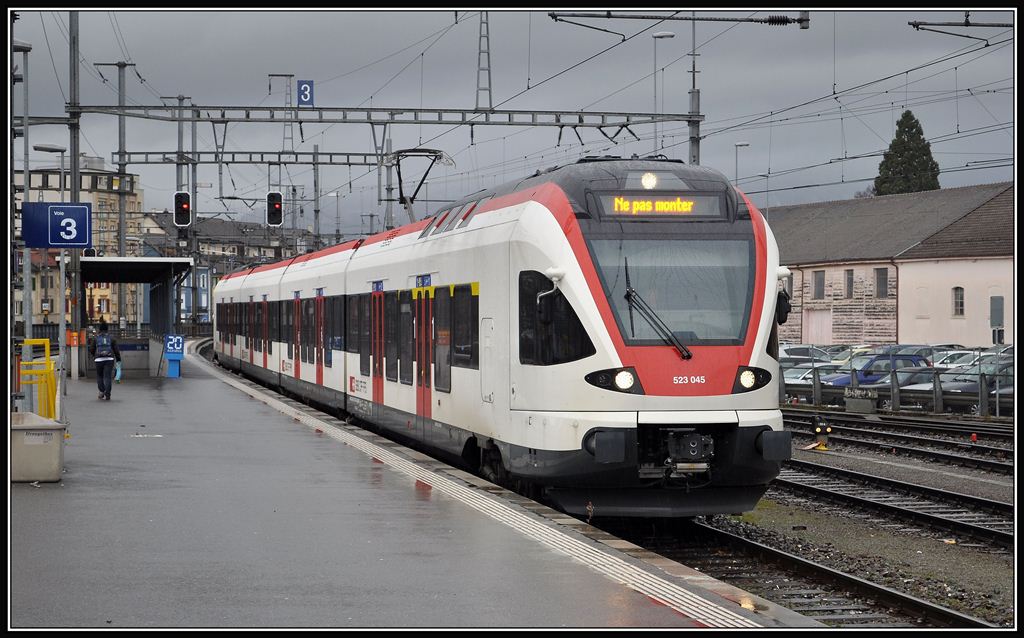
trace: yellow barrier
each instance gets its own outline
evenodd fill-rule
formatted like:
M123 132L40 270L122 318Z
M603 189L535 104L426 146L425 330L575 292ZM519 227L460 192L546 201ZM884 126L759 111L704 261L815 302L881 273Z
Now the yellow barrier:
M37 386L37 414L45 418L55 419L56 390L57 382L54 362L50 355L50 339L28 339L23 342L25 346L44 345L44 359L37 361L23 361L19 363L21 367L19 376L22 386L32 385Z

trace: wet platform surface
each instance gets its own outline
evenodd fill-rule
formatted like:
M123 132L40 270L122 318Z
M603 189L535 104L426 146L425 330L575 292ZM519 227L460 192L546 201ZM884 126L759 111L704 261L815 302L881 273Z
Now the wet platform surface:
M810 620L750 597L667 561L665 572L574 532L582 524L513 496L505 500L487 483L329 417L300 417L277 395L208 366L192 354L184 363L182 379L129 379L113 388L112 401L100 401L91 378L69 383L69 431L62 483L11 484L10 625L16 627L604 627L811 626ZM255 400L261 392L276 398Z

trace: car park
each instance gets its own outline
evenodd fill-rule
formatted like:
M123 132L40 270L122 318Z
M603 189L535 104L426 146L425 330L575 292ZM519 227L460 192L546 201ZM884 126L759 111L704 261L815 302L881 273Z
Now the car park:
M835 386L847 386L851 384L851 375L856 374L858 385L875 383L893 369L927 366L929 361L919 355L899 355L892 353L888 354L865 354L854 357L848 365L842 366L841 371L823 378L821 382Z

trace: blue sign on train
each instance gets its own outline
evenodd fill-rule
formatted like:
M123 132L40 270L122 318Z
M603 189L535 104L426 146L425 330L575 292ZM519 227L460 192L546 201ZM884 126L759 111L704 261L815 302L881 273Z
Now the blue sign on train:
M23 237L28 248L88 248L92 246L91 218L91 203L66 203L39 202L23 204Z

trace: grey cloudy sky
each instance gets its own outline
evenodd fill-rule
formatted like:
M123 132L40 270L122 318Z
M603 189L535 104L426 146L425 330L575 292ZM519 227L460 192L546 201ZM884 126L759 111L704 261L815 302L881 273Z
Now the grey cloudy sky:
M697 22L698 66L703 112L701 162L734 178L738 141L739 184L759 206L775 205L848 198L871 184L879 162L904 108L910 108L921 122L947 187L1014 179L1015 28L945 28L980 40L915 30L908 21L963 21L963 11L841 12L811 10L811 29L721 22ZM284 86L278 81L268 94L268 73L287 74L314 82L317 107L474 108L476 100L479 12L451 11L344 12L84 11L80 14L82 104L116 105L116 68L100 67L105 84L92 64L130 60L146 83L128 70L128 104L159 104L158 96L184 94L199 106L284 106ZM514 110L654 111L654 32L672 31L676 37L657 41L659 112L681 113L689 110L691 23L687 21L577 19L628 38L551 20L546 11L493 11L489 13L493 105ZM445 150L457 166L433 168L421 198L450 199L590 154L649 154L655 147L651 127L637 127L638 141L623 132L613 145L592 128L564 132L559 146L556 128L475 126L471 145L469 127L403 125L392 127L393 148L427 147ZM30 43L30 108L33 115L63 115L68 77L67 12L23 11L13 28L13 37ZM321 193L339 192L342 233L353 234L369 229L363 214L385 212L376 202L377 176L363 167L322 167ZM364 123L295 129L296 150L330 152L373 152L371 128ZM178 142L175 124L128 118L126 143L129 151L172 151ZM249 123L229 127L226 150L266 151L282 149L282 125ZM109 115L84 116L82 151L109 160L117 147L117 119ZM175 186L174 167L136 165L128 169L141 175L147 209L169 207ZM225 195L262 198L267 190L267 168L236 165L225 171ZM673 121L661 126L661 151L671 158L688 159L687 124ZM216 200L217 168L201 165L197 181L215 184L199 191L198 212L224 211L226 205ZM30 143L68 144L66 127L32 127ZM1015 23L1015 10L971 12L971 22ZM321 197L322 231L333 233L337 202ZM312 169L292 166L290 176L312 198ZM698 16L764 17L797 11L698 12ZM403 161L403 178L418 180L426 161ZM199 126L199 148L213 151L212 128ZM227 204L241 220L257 219L236 201ZM55 165L51 156L32 154L30 166ZM15 88L13 116L21 114L21 91ZM312 204L307 204L300 225L312 225ZM418 217L438 206L427 202L416 207ZM14 148L20 168L21 141ZM407 218L396 210L398 224Z

